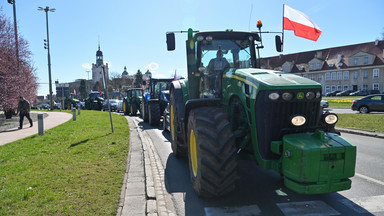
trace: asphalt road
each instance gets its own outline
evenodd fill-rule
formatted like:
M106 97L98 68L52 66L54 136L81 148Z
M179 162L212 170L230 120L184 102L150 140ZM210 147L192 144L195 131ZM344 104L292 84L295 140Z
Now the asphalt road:
M133 117L144 130L145 135L150 137L165 170L165 177L166 189L172 196L177 215L283 215L384 215L384 174L383 169L384 139L347 134L341 135L357 146L358 151L357 155L356 174L352 179L352 190L320 195L299 195L286 188L279 174L259 168L254 162L244 161L239 162L239 179L237 183L237 190L229 196L215 199L202 199L198 198L191 187L187 160L176 159L173 155L170 145L170 134L162 131L160 127L155 128L150 126L137 117Z

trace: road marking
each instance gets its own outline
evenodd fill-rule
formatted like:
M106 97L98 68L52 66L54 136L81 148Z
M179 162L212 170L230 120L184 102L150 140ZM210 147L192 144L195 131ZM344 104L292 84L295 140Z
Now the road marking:
M205 212L206 216L244 216L261 215L261 211L259 207L256 205L247 205L249 206L233 207L209 207L205 208Z
M359 214L370 213L384 212L384 204L383 206L384 200L384 195L380 195L378 196L363 197L359 198L345 199L340 200L341 204L342 203L356 212L361 213Z
M379 180L377 180L373 178L357 173L355 173L355 176L362 178L367 180L381 185L384 186L384 182L383 182Z
M284 214L286 216L306 216L310 215L323 216L336 215L340 215L340 213L335 210L324 202L319 200L320 201L308 201L298 202L282 203L278 203L276 204Z

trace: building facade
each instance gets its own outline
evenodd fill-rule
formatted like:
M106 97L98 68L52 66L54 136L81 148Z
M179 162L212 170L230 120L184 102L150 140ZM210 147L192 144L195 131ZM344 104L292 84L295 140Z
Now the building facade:
M101 86L103 86L103 67L104 69L105 75L105 79L108 80L109 80L109 72L108 63L104 64L103 59L103 54L101 50L100 49L100 44L96 53L96 63L93 63L92 66L92 82L95 83L100 83Z
M375 90L384 91L384 40L351 45L304 52L277 56L261 59L261 68L265 68L284 71L284 72L293 73L321 83L323 94L336 90Z

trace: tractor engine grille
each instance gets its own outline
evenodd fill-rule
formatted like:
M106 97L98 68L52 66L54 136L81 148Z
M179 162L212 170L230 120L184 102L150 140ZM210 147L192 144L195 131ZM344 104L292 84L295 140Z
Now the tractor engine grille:
M320 105L321 97L316 97L316 93L321 95L321 89L302 89L296 90L260 91L256 99L255 110L257 134L259 150L263 158L268 159L274 159L280 157L270 151L271 141L277 141L282 140L282 137L287 134L309 132L313 132L318 128L321 114L320 110ZM306 117L306 123L302 126L297 127L292 125L291 118L296 115L300 115ZM289 101L282 98L283 93L291 93L292 97ZM272 93L278 93L279 95L278 99L273 100L268 97ZM306 96L308 92L313 92L315 95L313 99L308 99Z

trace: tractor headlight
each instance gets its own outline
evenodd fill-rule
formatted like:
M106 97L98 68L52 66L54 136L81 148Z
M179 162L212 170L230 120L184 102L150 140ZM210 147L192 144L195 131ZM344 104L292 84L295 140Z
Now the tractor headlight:
M197 37L197 41L201 41L204 40L204 37L200 35L200 36Z
M270 93L268 97L270 97L268 98L272 100L276 100L281 96L276 92L272 92L274 93Z
M288 92L286 92L282 94L282 98L286 101L289 101L293 98L293 94Z
M332 113L328 113L324 114L322 118L324 120L322 121L329 125L333 125L337 123L338 119L338 116L336 114Z
M212 41L213 39L213 37L209 35L210 36L206 36L206 40L208 41Z
M316 92L316 97L318 100L321 96L321 93L319 92L320 91Z
M293 116L291 119L291 121L292 125L297 126L301 126L305 124L306 122L306 118L304 116L296 115L298 116Z
M315 95L315 93L313 92L308 92L306 93L306 97L309 101L310 100L314 99Z

